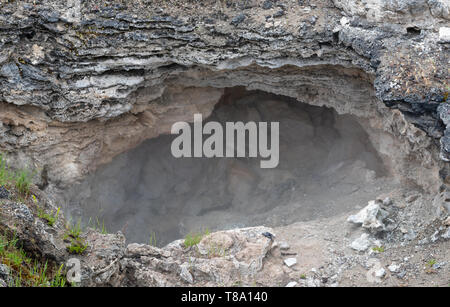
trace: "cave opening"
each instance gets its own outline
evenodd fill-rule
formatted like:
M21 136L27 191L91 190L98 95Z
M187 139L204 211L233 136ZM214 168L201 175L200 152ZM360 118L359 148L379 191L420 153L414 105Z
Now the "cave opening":
M72 219L92 220L105 226L108 231L122 231L130 242L149 243L149 237L157 246L162 246L193 232L208 230L212 231L241 227L263 225L272 227L286 225L297 222L330 217L351 211L384 192L392 190L398 183L372 144L366 130L356 116L347 114L341 115L331 108L308 105L291 98L260 91L247 91L243 87L227 88L224 94L207 120L221 122L279 122L279 165L275 168L262 169L258 158L174 158L171 153L171 144L176 135L162 135L145 141L135 148L119 155L110 163L102 166L65 192L66 204L66 214Z

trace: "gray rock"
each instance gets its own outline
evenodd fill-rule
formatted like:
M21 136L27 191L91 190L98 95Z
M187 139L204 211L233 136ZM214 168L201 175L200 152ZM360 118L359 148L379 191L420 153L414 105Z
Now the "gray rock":
M12 283L12 279L10 275L10 271L9 267L4 264L0 264L0 287L6 287L11 281Z
M367 250L370 246L372 242L371 243L370 237L368 234L364 233L357 239L352 242L350 246L353 249L362 252Z
M0 186L0 199L8 199L9 197L9 192L4 186Z
M273 2L271 0L267 0L263 2L262 7L265 10L271 9L273 6Z
M369 231L377 232L384 231L386 227L383 221L388 217L389 213L383 209L374 201L369 201L369 204L355 215L351 215L347 220L349 222L362 225L362 227L371 230Z
M450 239L450 227L440 236L445 239Z
M246 16L243 13L236 16L231 20L231 24L235 26L239 25L241 23L245 20Z

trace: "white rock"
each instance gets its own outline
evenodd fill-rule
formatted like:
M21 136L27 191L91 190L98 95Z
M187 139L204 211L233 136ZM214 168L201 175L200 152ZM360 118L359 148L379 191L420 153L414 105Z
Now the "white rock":
M353 241L350 245L351 248L358 251L362 252L367 250L371 244L371 241L368 234L366 233L364 233L357 239Z
M448 27L441 27L439 30L439 42L444 43L450 43L450 28Z
M280 242L279 248L282 250L287 250L291 247L290 246L287 242L282 241L284 242Z
M346 17L345 16L341 18L340 23L342 26L345 26L349 24L350 22L350 20Z
M298 283L294 281L290 282L285 286L288 287L295 287Z
M390 272L394 272L392 273L398 272L401 266L402 265L398 265L394 263L392 263L388 268Z
M357 224L361 224L365 228L376 232L380 231L385 230L385 226L383 222L388 215L386 211L381 208L379 204L372 200L373 201L369 201L368 205L360 211L355 215L351 215L346 221Z
M382 202L384 206L388 206L392 205L393 202L391 198L389 197L385 197L387 198L384 198Z
M386 270L383 268L378 268L380 269L376 270L374 275L376 276L374 277L380 278L384 277L386 274Z
M446 239L450 239L450 226L444 234L442 234L442 238Z
M296 258L288 258L284 260L284 263L287 265L285 266L291 267L297 263L297 262Z

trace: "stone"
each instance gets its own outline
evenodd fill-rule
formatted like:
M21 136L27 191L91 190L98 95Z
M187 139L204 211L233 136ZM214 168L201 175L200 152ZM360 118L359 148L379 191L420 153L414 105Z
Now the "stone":
M351 248L357 251L363 252L364 251L365 251L370 247L371 243L370 237L368 234L364 233L357 239L353 241L350 245Z
M442 43L450 43L450 27L441 27L439 30L439 42Z
M379 278L383 278L386 274L386 270L383 268L378 268L380 269L376 270L374 276L375 274L375 277Z
M246 17L244 13L240 14L236 16L231 20L231 24L235 26L239 25L241 23L245 20Z
M8 266L4 264L0 264L0 280L2 280L6 282L10 280L10 270Z
M403 279L406 275L406 271L402 271L398 273L397 276L398 278Z
M414 240L417 236L416 232L412 229L411 229L407 232L409 233L404 234L404 238L407 240L411 241Z
M294 281L292 281L288 283L285 287L295 287L298 283Z
M384 206L391 206L393 203L392 199L389 197L385 197L387 198L384 198L382 202Z
M287 242L283 241L284 242L280 242L279 247L281 250L286 250L290 249L290 246Z
M188 266L188 264L185 264L181 266L181 270L180 275L181 279L189 283L189 284L193 284L194 283L194 279L192 275L189 271Z
M405 199L405 200L407 203L411 203L413 202L419 198L420 194L414 194L407 196Z
M355 215L351 215L347 220L349 222L362 225L362 227L374 232L379 232L385 230L385 225L383 222L387 217L389 215L388 212L381 208L379 204L374 201L369 201L368 205L360 211Z
M267 0L263 2L262 7L265 10L271 9L273 6L273 2L271 0Z
M440 236L445 239L450 239L450 227Z
M273 14L273 18L278 18L283 16L284 14L285 16L285 12L284 10L281 10L277 11L277 12Z
M296 263L297 265L297 259L295 258L288 258L284 259L284 262L286 266L291 267L295 265Z
M447 217L446 220L443 221L443 225L446 226L450 226L450 217Z
M393 273L394 273L398 272L401 267L402 266L395 263L392 263L388 268L389 271Z
M0 186L0 199L8 199L9 197L9 192L4 186Z
M343 26L347 26L350 22L348 18L346 17L342 17L340 20L340 24Z

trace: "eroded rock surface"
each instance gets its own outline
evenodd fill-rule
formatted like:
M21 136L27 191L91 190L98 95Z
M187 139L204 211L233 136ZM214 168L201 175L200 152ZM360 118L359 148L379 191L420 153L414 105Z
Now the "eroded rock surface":
M172 122L192 119L186 115L194 111L208 115L221 96L225 87L240 86L293 97L308 104L333 106L338 112L356 114L372 120L379 111L382 118L395 117L392 124L403 126L401 117L423 130L432 140L441 141L441 158L447 161L448 145L445 127L448 71L448 44L439 39L439 32L448 25L448 4L444 1L377 1L365 4L358 1L280 1L271 6L259 1L235 2L225 5L221 2L136 1L126 2L118 1L96 4L77 0L66 3L50 1L17 1L1 4L0 25L0 95L1 149L15 154L11 159L17 164L35 164L46 170L45 179L61 187L78 179L121 152L134 147L144 140L167 132ZM433 151L418 132L393 131L379 122L371 124L394 134L402 134L414 148L416 158L432 168L429 154ZM401 110L401 116L383 107L383 101L389 108Z

